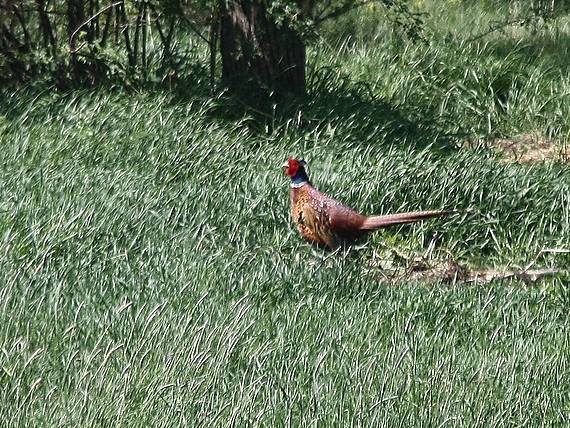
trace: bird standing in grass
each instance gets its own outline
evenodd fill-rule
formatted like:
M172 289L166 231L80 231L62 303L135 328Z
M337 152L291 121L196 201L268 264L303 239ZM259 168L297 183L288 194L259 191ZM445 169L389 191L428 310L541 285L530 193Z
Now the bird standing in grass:
M360 214L338 201L319 191L313 187L305 170L306 161L290 158L283 164L284 173L291 178L291 212L293 220L303 238L312 243L332 249L344 244L349 244L371 231L390 226L415 222L425 219L446 216L452 212L439 210L410 212L391 215L377 216L368 216Z

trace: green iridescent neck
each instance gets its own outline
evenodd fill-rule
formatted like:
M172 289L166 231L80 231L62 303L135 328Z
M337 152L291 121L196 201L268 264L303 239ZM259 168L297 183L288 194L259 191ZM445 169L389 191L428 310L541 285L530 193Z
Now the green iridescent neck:
M300 168L296 175L291 178L291 187L294 188L298 188L304 185L305 184L310 183L308 176L303 168Z

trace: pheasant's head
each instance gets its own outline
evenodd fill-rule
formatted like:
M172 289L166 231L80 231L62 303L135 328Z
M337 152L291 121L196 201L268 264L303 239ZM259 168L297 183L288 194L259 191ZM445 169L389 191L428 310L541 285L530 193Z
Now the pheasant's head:
M304 167L307 163L303 160L298 160L294 158L289 158L282 166L286 175L292 178L296 176L299 172L304 172Z
M289 158L282 166L284 170L284 174L290 177L292 181L291 186L295 188L300 187L305 184L309 183L309 179L304 168L307 163L303 160L299 160L294 158Z

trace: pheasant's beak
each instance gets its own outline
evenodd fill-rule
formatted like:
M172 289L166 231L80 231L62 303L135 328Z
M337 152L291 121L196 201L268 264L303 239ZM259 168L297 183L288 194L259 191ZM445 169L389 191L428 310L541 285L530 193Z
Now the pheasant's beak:
M289 166L288 161L285 161L283 165L282 164L281 168L288 168Z

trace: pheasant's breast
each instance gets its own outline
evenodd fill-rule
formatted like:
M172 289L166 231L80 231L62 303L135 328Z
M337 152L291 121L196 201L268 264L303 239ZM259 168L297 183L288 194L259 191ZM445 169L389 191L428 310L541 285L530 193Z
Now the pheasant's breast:
M299 188L292 189L291 196L291 212L293 220L299 232L303 238L315 244L329 246L331 241L330 237L332 233L329 226L327 206L324 200L313 193L314 189L307 185ZM305 218L308 212L313 213L317 214L310 219Z

